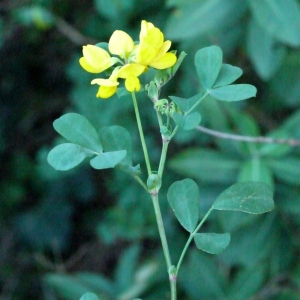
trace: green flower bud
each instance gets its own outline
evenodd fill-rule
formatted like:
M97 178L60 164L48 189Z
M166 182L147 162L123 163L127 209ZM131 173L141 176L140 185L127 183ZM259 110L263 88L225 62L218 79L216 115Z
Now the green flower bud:
M166 127L168 126L162 126L160 129L160 133L165 137L170 137L171 135L171 131Z
M169 275L175 275L176 273L176 267L173 265L171 265L168 271Z
M151 81L147 89L147 92L149 97L152 101L156 102L158 98L158 91L157 86L156 86L154 81Z
M158 192L161 186L161 181L160 177L156 174L152 174L148 177L147 182L147 186L151 193L156 192Z
M169 280L175 282L176 280L176 276L177 278L176 274L177 270L175 266L173 265L169 268L168 273L169 271Z

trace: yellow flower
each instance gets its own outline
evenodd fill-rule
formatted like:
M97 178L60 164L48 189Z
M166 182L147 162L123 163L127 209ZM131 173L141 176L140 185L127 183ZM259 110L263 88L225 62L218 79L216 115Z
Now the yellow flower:
M167 52L171 46L170 40L164 41L164 36L162 32L151 23L143 20L141 24L140 43L137 47L136 52L136 62L142 64L158 69L163 69L168 68L172 66L176 63L177 59L175 53Z
M126 58L128 54L132 51L134 47L134 43L132 39L126 32L118 30L116 30L112 35L109 41L109 43L108 47L111 54L118 55L122 58Z
M140 64L134 63L133 63L123 66L116 74L117 77L125 79L125 88L130 92L136 91L140 91L141 87L140 82L138 78L144 71L146 67Z
M125 86L127 90L127 91L132 92L136 91L140 91L141 87L140 82L138 78L139 77L136 77L132 75L131 75L127 77L125 81Z
M82 68L91 73L100 73L104 71L110 67L112 65L111 58L108 52L103 49L93 45L86 45L88 46L83 46L83 57L80 58L79 62Z
M98 84L99 88L96 96L100 98L108 98L115 94L119 85L118 78L125 79L125 87L129 92L138 91L142 88L138 77L143 73L147 71L149 66L158 69L163 69L171 67L175 64L177 59L175 54L168 52L171 46L171 41L164 41L164 34L150 22L142 21L140 35L139 34L140 42L136 47L133 40L126 32L119 30L114 31L109 41L108 46L109 52L99 47L91 45L83 46L83 57L80 58L79 62L83 69L91 73L101 73L117 63L120 64L114 68L111 76L107 79L100 78L92 80L91 84Z
M106 79L99 78L97 79L92 80L91 84L98 84L99 86L98 93L97 91L96 97L105 99L110 97L115 94L117 90L117 85L118 87L119 83L116 79L117 79L113 74L110 78Z
M137 77L141 75L144 71L145 70L145 66L140 64L134 63L129 63L131 64L127 64L119 69L116 73L117 78L121 78L125 79L130 76L134 76Z

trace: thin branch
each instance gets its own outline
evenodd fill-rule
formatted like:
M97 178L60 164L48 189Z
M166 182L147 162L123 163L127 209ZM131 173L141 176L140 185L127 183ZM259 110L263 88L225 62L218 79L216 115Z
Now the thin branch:
M206 127L201 126L197 126L196 128L197 130L210 135L220 138L224 139L228 139L242 142L257 143L281 144L287 144L287 145L295 147L296 146L300 146L300 140L296 139L275 138L260 136L255 137L239 135L235 134L226 133L206 128Z
M83 35L63 19L58 17L55 17L55 25L58 31L65 36L73 43L76 45L92 44L96 44L98 42L90 38Z

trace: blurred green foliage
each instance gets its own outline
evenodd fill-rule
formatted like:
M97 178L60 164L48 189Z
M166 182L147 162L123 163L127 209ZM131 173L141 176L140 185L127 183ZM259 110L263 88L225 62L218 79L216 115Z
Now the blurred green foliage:
M275 138L300 139L300 0L167 0L119 0L109 1L99 0L81 1L35 0L5 1L0 2L0 74L1 78L0 101L1 204L0 219L0 299L78 299L85 292L96 292L101 299L168 299L168 288L152 205L143 190L127 175L118 171L95 171L84 164L67 173L55 171L47 164L46 155L53 146L59 144L51 123L66 111L82 113L97 128L115 124L126 128L132 136L134 165L143 160L131 102L126 96L119 100L117 96L104 101L95 98L96 88L90 86L91 76L80 68L78 62L83 44L106 42L114 30L121 29L138 38L141 20L151 21L165 33L166 38L172 40L173 48L188 54L175 78L164 88L162 98L171 95L188 98L200 91L193 63L195 53L200 48L214 44L224 49L224 61L244 69L242 80L258 87L257 98L238 103L218 103L211 98L204 101L199 109L202 117L201 125L219 131L250 136L269 136ZM300 285L299 239L300 193L300 150L293 145L248 143L216 138L192 129L192 131L179 132L170 148L170 156L161 197L161 204L172 254L177 261L188 234L177 224L166 200L166 191L173 182L189 176L198 182L200 193L200 207L203 215L221 191L236 181L260 180L272 185L275 192L276 210L266 216L249 216L241 213L215 212L204 229L218 232L231 231L231 243L227 250L219 256L213 256L191 249L178 280L180 294L178 299L254 300L261 299L288 300L299 299ZM138 93L138 99L145 128L151 159L158 162L160 152L160 139L155 130L156 122L151 103L143 93Z

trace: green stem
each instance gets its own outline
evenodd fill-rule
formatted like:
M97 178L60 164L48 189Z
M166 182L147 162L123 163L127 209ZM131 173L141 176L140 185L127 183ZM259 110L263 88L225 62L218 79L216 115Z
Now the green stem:
M174 137L177 132L179 128L177 124L173 131L170 137L169 136L169 140L170 140Z
M162 117L160 112L156 110L158 122L159 124L160 129L163 125Z
M142 179L135 175L132 175L135 180L145 189L148 194L149 192L149 190L145 183L141 180Z
M176 276L177 276L181 265L184 257L189 246L194 236L198 231L204 223L210 214L213 210L213 208L210 208L209 210L203 218L196 228L190 235L185 245L178 262L176 269Z
M169 141L164 141L163 139L163 143L161 155L159 166L158 172L158 176L159 176L161 180L162 178L162 176L163 172L166 159L167 152L169 143Z
M190 109L186 112L185 113L184 115L187 115L194 110L194 108L198 106L201 101L210 93L208 92L206 92Z
M161 213L158 198L158 194L154 194L156 195L151 195L152 200L154 208L156 218L158 227L158 229L162 245L163 251L165 257L167 268L167 270L169 270L171 266L171 259L168 245L164 227Z
M146 164L148 173L148 177L149 176L152 174L150 162L146 144L144 135L140 118L137 102L136 97L134 92L131 93L134 107L139 132L143 150Z
M167 127L169 130L170 120L170 116L168 114L167 119Z
M170 279L171 293L171 300L177 300L177 294L176 283L177 283L176 281L176 277L172 278L174 279Z

